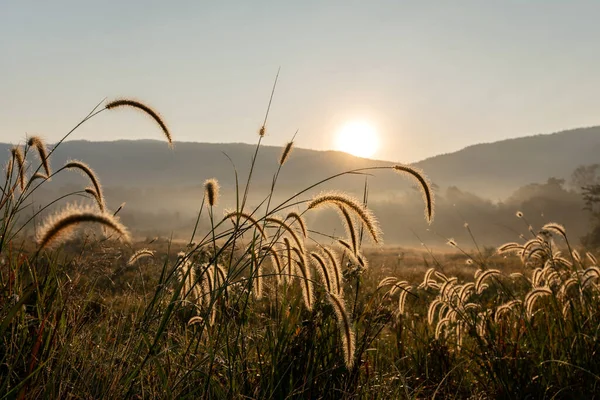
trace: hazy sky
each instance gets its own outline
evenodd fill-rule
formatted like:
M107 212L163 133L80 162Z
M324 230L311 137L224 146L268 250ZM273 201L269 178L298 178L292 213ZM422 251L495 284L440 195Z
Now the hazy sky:
M600 124L600 1L398 1L220 1L28 1L0 0L0 141L15 142L35 132L54 142L104 97L134 96L154 106L164 115L176 141L255 142L278 66L281 70L265 144L282 145L299 129L298 146L320 149L333 148L336 130L347 120L368 119L380 133L382 146L375 157L399 161L413 161L440 153L453 151L474 143ZM139 114L121 112L104 114L75 133L73 139L161 138L160 131Z

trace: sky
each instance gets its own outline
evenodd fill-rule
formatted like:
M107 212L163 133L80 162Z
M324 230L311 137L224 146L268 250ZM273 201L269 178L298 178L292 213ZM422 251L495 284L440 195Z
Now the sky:
M477 143L600 124L600 23L600 2L594 1L300 1L114 1L22 1L0 0L0 142L17 143L32 134L40 134L51 142L60 138L103 98L133 97L155 107L168 123L175 141L256 143L277 69L281 68L264 142L268 145L284 145L298 129L297 146L318 149L336 149L336 132L349 121L367 121L378 132L380 145L373 158L409 163ZM141 114L122 112L103 113L77 130L71 139L102 140L161 138L161 132Z

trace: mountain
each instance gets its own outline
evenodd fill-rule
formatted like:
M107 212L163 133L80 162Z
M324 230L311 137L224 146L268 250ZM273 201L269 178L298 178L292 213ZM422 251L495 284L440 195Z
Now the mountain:
M503 199L519 187L530 183L545 182L549 177L568 178L575 168L585 164L600 163L600 126L473 145L456 152L433 157L413 164L425 172L435 184L442 188L456 186L465 191L470 191L484 198ZM96 170L105 187L140 188L153 188L199 187L206 178L216 177L224 188L234 188L234 164L241 182L245 182L256 146L242 143L223 144L178 142L172 151L164 142L151 140L120 140L107 142L67 141L56 150L52 160L55 169L71 158L83 160ZM297 191L331 175L347 170L372 166L392 166L392 162L363 159L342 152L294 149L280 175L278 189L285 191ZM253 187L258 190L269 189L281 151L281 147L261 146L253 174ZM393 173L375 173L369 185L377 193L387 193L406 188ZM364 179L356 176L346 176L328 186L361 193ZM11 145L0 144L1 154L6 154ZM54 180L63 184L72 178L58 177Z
M437 218L431 228L424 222L420 194L413 190L414 181L402 179L391 170L368 171L369 204L381 220L387 243L418 244L422 241L443 245L443 238L452 236L461 241L470 241L469 237L462 238L464 222L468 222L484 243L497 244L518 239L517 231L523 233L523 224L514 217L515 210L523 210L534 227L552 220L564 223L576 239L589 229L589 216L582 210L583 206L580 194L566 191L553 181L547 185L528 185L534 183L546 183L550 177L568 178L579 165L600 163L600 126L475 145L456 152L426 159L414 164L426 173L437 187ZM188 237L194 226L195 217L203 198L203 181L209 178L217 178L221 186L220 208L234 207L236 203L236 173L242 195L256 146L242 143L220 144L178 142L172 150L163 141L143 140L132 141L120 140L111 142L68 141L57 148L51 160L54 171L70 159L79 159L89 164L95 170L103 185L108 208L114 211L123 201L128 204L120 214L123 221L141 237L157 235ZM389 167L395 163L359 158L342 152L294 149L280 173L273 201L274 205L326 178L344 171L375 166ZM282 149L278 147L261 146L254 168L247 209L261 204L269 192ZM66 170L38 189L30 199L35 208L65 194L78 191L89 185L87 178ZM327 182L299 196L298 200L305 200L319 190L336 189L351 193L362 198L366 175L350 174ZM335 213L310 213L309 223L320 231L329 233L344 231L337 223ZM11 145L0 143L0 153L8 157ZM515 190L526 185L530 186L509 199ZM38 164L34 155L28 155L33 166ZM58 205L78 199L71 197L60 201ZM491 200L500 200L504 202L496 204ZM201 225L209 223L202 218Z
M576 129L550 134L543 134L506 140L490 143L473 145L459 151L426 159L416 164L430 175L431 180L443 186L453 185L487 198L503 198L525 184L545 181L550 177L563 178L568 179L575 168L581 165L600 163L600 126Z

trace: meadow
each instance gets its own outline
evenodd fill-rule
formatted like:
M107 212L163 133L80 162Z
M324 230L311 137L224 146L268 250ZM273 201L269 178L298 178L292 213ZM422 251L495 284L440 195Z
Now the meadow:
M376 398L594 398L600 384L598 267L595 255L573 245L563 226L553 220L542 226L531 226L522 212L515 213L527 233L496 249L483 246L465 223L472 243L462 244L449 240L447 252L386 247L375 215L369 209L368 184L360 200L341 192L326 191L306 199L303 194L343 175L365 175L391 170L415 183L423 195L424 218L431 223L435 209L434 194L425 174L408 165L378 166L346 171L319 181L281 202L273 202L280 172L293 150L293 140L273 164L273 185L257 208L246 204L252 185L252 172L268 122L265 116L253 160L236 185L236 205L223 215L212 212L220 197L218 181L203 176L205 190L196 221L210 221L211 230L194 229L188 242L138 240L119 220L120 209L108 210L99 178L83 161L72 161L60 166L52 165L52 150L36 135L14 148L4 170L6 176L0 200L2 219L0 246L0 395L4 398L245 398ZM91 184L60 200L58 210L32 209L31 196L39 186L52 184L52 175L82 173ZM174 140L161 116L149 106L133 100L123 99L97 105L63 140L86 122L114 111L137 110L154 121L166 140L165 152ZM304 218L316 209L336 213L346 228L342 237L312 230ZM27 237L25 228L38 219L37 237Z

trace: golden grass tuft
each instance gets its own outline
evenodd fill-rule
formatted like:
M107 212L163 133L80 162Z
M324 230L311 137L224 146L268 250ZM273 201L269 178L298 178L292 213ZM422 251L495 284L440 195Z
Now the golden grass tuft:
M127 263L128 266L130 266L137 262L139 260L143 258L150 257L154 257L155 252L151 250L145 248L139 250L133 254L130 258Z
M254 219L251 215L244 212L236 211L225 211L225 216L224 214L223 220L231 219L236 218L243 218L249 221L257 230L264 239L268 239L263 229L255 218Z
M356 199L344 193L336 192L325 192L314 197L308 204L308 209L314 209L323 206L337 206L341 205L346 207L357 215L367 229L375 243L381 243L381 231L378 223L371 211Z
M18 147L16 146L11 148L12 157L16 161L18 169L18 179L20 188L22 192L25 190L26 179L25 176L25 160L20 146Z
M28 139L28 147L35 147L38 153L40 160L48 178L51 176L51 171L46 146L43 140L38 136L33 136Z
M323 251L327 256L329 260L329 266L332 272L332 280L336 290L336 293L342 294L343 290L343 286L341 265L337 255L334 250L328 247L322 247Z
M211 207L213 207L218 203L219 197L219 191L220 187L218 181L214 178L208 179L204 182L204 187L206 200Z
M304 220L302 216L296 212L291 212L287 215L285 220L292 219L296 221L300 227L302 233L305 238L307 237L307 228Z
M330 302L334 309L335 313L340 329L340 333L342 340L345 364L349 370L354 364L355 341L355 337L349 315L346 309L344 299L334 293L329 293Z
M67 162L63 168L70 170L76 170L89 178L94 188L96 200L100 209L102 212L105 210L105 206L104 199L101 186L99 180L93 170L86 163L76 160L72 160Z
M422 171L418 169L411 166L405 165L396 165L391 168L400 174L404 175L408 175L416 178L420 185L421 192L426 206L425 211L425 216L428 223L432 223L434 216L434 198L432 188L430 183L428 179Z
M332 284L332 278L329 270L321 255L315 252L311 252L310 254L312 258L316 261L317 268L325 284L327 291L334 294L335 291Z
M91 222L99 224L114 231L120 235L121 239L127 242L130 241L130 236L126 227L120 223L116 217L105 213L100 213L88 207L76 206L71 205L54 215L49 217L39 231L37 238L37 242L40 248L43 248L59 244L70 238L74 230L80 223Z
M171 133L159 113L154 110L150 107L138 101L130 99L118 99L110 102L106 104L105 108L110 110L122 107L129 107L137 109L142 111L151 117L159 126L163 132L165 136L170 147L173 146Z

